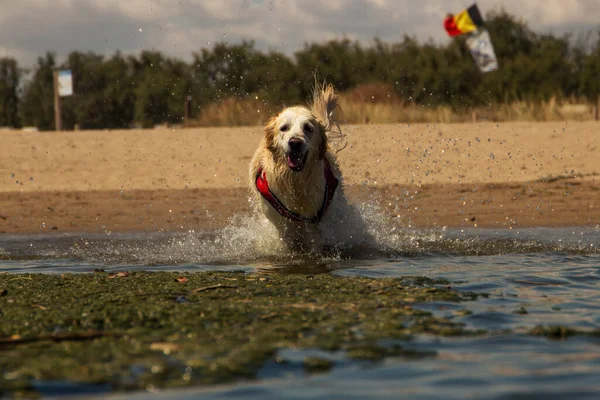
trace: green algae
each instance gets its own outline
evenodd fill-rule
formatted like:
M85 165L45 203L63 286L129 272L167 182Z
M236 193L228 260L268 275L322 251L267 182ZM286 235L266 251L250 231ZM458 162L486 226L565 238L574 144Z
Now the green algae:
M531 329L529 333L534 336L540 336L545 337L552 340L565 340L571 337L578 336L596 337L600 337L600 330L595 330L591 331L587 330L581 330L561 325L543 326L539 325Z
M306 371L312 373L326 372L330 370L334 365L333 361L325 358L319 357L306 357L303 362L303 366Z
M522 306L517 310L513 311L512 313L516 315L525 315L529 314L526 308Z
M433 354L416 352L398 345L388 347L378 344L383 339L407 340L416 333L451 336L477 334L454 320L438 317L414 307L416 303L436 301L452 302L469 301L477 297L476 293L460 293L447 286L448 282L422 278L378 279L321 275L289 275L279 274L138 272L109 274L99 271L92 274L34 275L0 274L0 394L33 394L32 381L60 381L107 385L113 390L130 390L212 384L252 378L268 360L276 359L278 350L285 348L302 348L344 352L350 358L375 361L387 357L421 357ZM333 362L323 358L306 357L303 366L307 372L322 372L332 368Z

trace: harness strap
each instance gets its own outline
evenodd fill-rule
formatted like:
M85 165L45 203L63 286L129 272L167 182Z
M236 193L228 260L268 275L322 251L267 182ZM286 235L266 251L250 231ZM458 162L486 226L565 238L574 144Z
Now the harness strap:
M280 215L289 220L296 222L310 223L314 224L319 223L330 205L338 185L339 181L332 172L330 164L326 157L324 159L324 174L326 183L324 197L322 205L316 216L308 217L299 214L288 209L274 194L270 189L268 183L264 170L260 169L257 174L255 182L256 188L262 195Z

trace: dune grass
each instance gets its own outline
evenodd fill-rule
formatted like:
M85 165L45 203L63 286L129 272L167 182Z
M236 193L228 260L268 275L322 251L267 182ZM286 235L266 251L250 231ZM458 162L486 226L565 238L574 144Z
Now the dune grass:
M429 106L401 99L390 89L378 84L370 84L360 86L346 93L341 93L341 100L340 104L342 121L349 124L376 123L452 123L486 121L555 121L570 120L583 121L597 118L597 107L580 99L559 100L555 98L542 102L519 101L511 103L490 105L456 110L449 106ZM250 96L243 99L232 97L221 100L201 109L198 118L188 121L188 126L242 126L263 125L279 108Z

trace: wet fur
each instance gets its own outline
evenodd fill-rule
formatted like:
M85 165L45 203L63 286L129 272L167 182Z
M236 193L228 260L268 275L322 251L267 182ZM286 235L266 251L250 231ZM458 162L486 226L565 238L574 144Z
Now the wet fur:
M263 137L251 161L249 171L249 186L253 203L257 212L262 213L277 229L281 237L290 248L299 250L318 249L329 241L337 239L330 236L337 236L333 223L342 219L348 208L347 202L343 192L342 177L339 167L328 145L328 134L337 123L334 115L339 102L332 85L315 87L312 104L308 107L300 106L286 108L270 119L265 128ZM330 206L319 224L314 224L290 221L283 217L261 195L256 188L255 182L259 169L265 171L270 189L288 209L304 216L311 217L317 214L322 205L325 190L324 161L325 156L329 162L335 176L339 179L340 183L334 195ZM303 138L308 155L302 171L294 171L289 167L284 138L290 136ZM298 133L297 125L306 122L315 128L313 134ZM291 132L282 132L280 127L289 122Z

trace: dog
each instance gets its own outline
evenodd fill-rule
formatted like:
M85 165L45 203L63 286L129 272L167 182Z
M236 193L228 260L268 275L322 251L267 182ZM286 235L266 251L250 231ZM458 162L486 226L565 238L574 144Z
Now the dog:
M283 242L291 249L319 251L323 245L339 243L348 230L338 225L348 216L348 203L343 190L341 171L331 148L332 139L337 139L338 151L344 139L335 116L338 108L338 98L332 86L315 84L312 102L309 106L295 106L286 108L271 118L266 125L263 138L254 154L249 167L249 185L252 201L257 212L263 214L276 228Z

